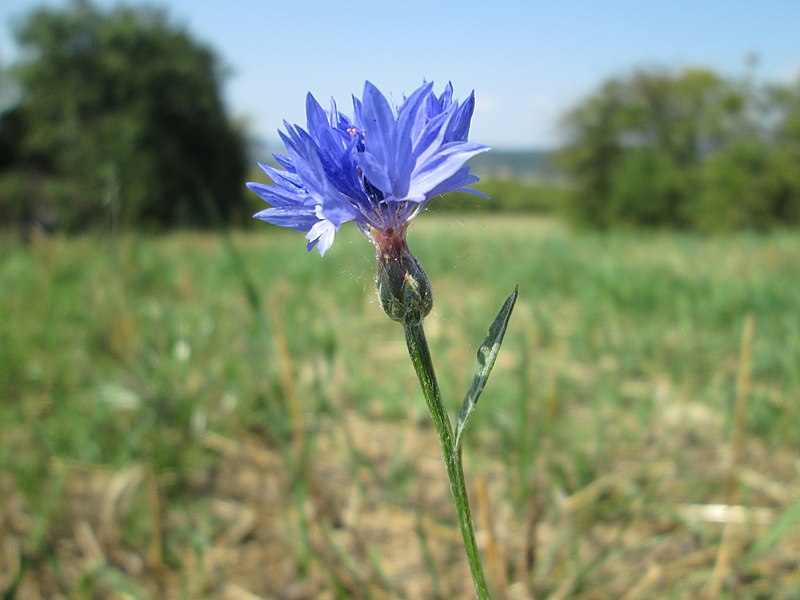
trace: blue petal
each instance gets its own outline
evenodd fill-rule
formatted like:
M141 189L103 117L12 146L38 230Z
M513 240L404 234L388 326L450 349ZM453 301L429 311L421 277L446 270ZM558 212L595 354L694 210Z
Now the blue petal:
M280 170L259 162L258 165L275 184L293 186L297 188L302 188L302 181L299 176L295 173L293 167L291 171L287 170Z
M445 137L448 121L452 116L446 113L443 113L436 116L426 123L419 137L414 145L414 153L417 158L417 164L426 160L442 146L446 142Z
M384 163L370 152L363 152L356 155L356 162L361 168L364 175L370 184L387 194L392 192L392 183Z
M343 124L342 120L341 120L343 116L339 114L335 100L331 97L331 107L329 113L329 121L330 127L335 129L339 127Z
M416 158L413 151L416 130L423 129L421 125L423 113L422 109L424 101L431 91L432 84L425 84L416 90L403 104L398 111L397 130L397 148L395 160L396 167L393 193L399 198L403 198L408 194L411 175L416 164Z
M456 173L468 159L475 155L488 150L486 146L469 142L455 142L444 146L427 161L423 165L418 165L412 177L412 184L409 191L409 195L427 194L441 183Z
M446 138L449 141L466 141L468 137L471 119L474 113L475 101L473 92L463 104L459 106L449 124Z
M439 98L440 103L443 109L447 108L452 103L453 93L453 89L452 82L448 82L443 92Z
M470 173L469 166L464 166L455 173L454 175L443 181L427 193L431 197L446 193L452 191L458 191L470 193L485 198L489 198L484 194L467 186L478 182L480 178Z
M383 165L391 181L395 178L395 170L396 146L397 142L396 121L394 114L387 100L376 87L369 82L366 81L363 96L363 105L361 114L364 132L367 147L378 163ZM388 192L391 188L380 188Z
M332 196L325 198L321 204L317 206L317 216L329 221L338 228L341 224L360 218L362 215L361 211L354 207L352 203L345 197L340 195Z
M329 123L327 115L311 93L308 93L306 99L306 111L308 131L316 138L329 130Z
M282 166L289 171L294 172L294 168L289 157L279 153L273 153L273 158Z
M362 109L362 103L356 96L352 96L353 105L354 113L354 122L359 129L363 129L363 123L361 115Z
M314 203L323 208L325 218L330 219L337 227L343 223L358 217L360 213L353 205L350 199L335 187L327 176L326 171L312 139L303 130L298 128L296 133L300 139L297 149L293 147L288 147L292 163L295 167L298 175L302 180L309 196L313 198Z
M254 217L268 222L278 226L289 228L305 232L308 232L318 220L314 212L313 207L309 210L298 208L269 208L256 213Z
M309 135L315 142L320 152L328 157L333 157L340 153L342 149L342 143L340 135L335 130L331 128L328 116L313 96L309 93L307 96L306 105L307 123Z
M291 191L277 185L271 185L254 182L249 182L245 185L252 191L265 201L273 205L281 206L300 205L304 205L308 203L308 198L307 193L303 190L299 190Z

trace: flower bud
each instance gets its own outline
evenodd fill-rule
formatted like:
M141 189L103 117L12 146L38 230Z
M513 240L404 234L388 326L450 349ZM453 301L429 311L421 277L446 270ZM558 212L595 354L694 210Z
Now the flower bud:
M433 295L429 279L408 246L405 235L405 226L401 229L389 229L384 232L373 229L369 236L375 245L377 262L376 279L377 292L382 308L391 319L406 324L416 324L429 314L433 305Z

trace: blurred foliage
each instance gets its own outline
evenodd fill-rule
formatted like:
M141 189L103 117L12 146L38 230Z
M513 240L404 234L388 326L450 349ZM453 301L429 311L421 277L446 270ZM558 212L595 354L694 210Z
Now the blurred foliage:
M640 71L605 82L595 93L568 112L563 121L569 139L558 159L561 166L575 180L576 190L569 208L574 221L598 227L617 225L673 226L704 230L765 229L776 226L800 224L800 178L797 167L800 156L800 79L794 85L756 86L749 78L739 81L725 79L708 70L694 69L675 74L656 70Z
M0 235L0 316L0 409L0 556L0 598L234 598L234 586L266 599L276 590L298 589L297 598L336 597L329 574L379 560L400 593L373 586L376 569L354 570L359 592L340 592L339 597L467 598L469 583L453 533L451 516L433 431L396 325L376 304L371 247L356 227L343 227L325 260L305 253L302 234L266 224L250 233L200 234L40 237L24 249ZM502 353L468 434L469 469L489 488L499 543L514 566L532 542L551 566L508 567L510 598L528 581L539 598L584 598L635 598L702 598L721 547L733 551L725 599L798 599L797 470L800 453L800 236L788 231L707 236L683 232L571 232L550 218L479 214L423 216L412 225L409 242L435 285L436 304L427 321L432 354L441 364L438 383L453 412L471 380L475 353L496 303L517 281L522 291ZM736 543L725 547L725 525L686 518L686 506L716 505L725 498L735 474L743 509L769 509L774 524L740 526ZM416 552L428 543L442 594L407 592L403 582L426 580L424 562L392 571L390 566ZM745 414L734 413L742 366L742 326L751 316L754 323ZM665 566L649 588L642 589L642 563ZM353 501L360 503L358 518L341 518ZM150 558L155 538L164 560ZM725 456L741 456L735 471ZM430 206L450 205L447 195Z
M562 210L570 191L562 185L541 181L512 178L488 177L471 187L489 198L484 198L468 192L451 192L427 206L433 212L476 212L537 213L541 214L555 212Z
M214 52L168 21L167 15L160 9L119 7L104 13L86 0L75 0L63 10L43 8L32 11L21 23L16 34L25 57L12 69L22 93L19 103L0 117L0 217L7 222L33 218L34 214L49 213L66 229L79 229L100 223L142 225L154 227L212 224L218 217L231 221L244 216L242 187L246 166L244 136L229 120L219 92L222 69Z

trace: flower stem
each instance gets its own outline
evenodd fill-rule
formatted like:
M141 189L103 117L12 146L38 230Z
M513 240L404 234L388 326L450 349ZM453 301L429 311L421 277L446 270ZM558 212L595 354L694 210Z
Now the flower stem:
M473 580L476 595L479 600L489 600L489 594L477 547L462 466L461 452L455 448L453 432L448 414L442 401L422 323L404 323L404 327L407 346L437 432L442 449L460 529Z

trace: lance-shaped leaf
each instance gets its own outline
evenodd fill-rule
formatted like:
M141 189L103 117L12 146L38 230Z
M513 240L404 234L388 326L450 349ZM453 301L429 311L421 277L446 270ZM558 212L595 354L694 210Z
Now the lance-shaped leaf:
M518 295L518 285L505 302L489 329L487 336L477 352L478 368L463 401L459 412L455 435L455 449L460 452L461 439L468 420L473 412L494 365L507 328L508 323Z

